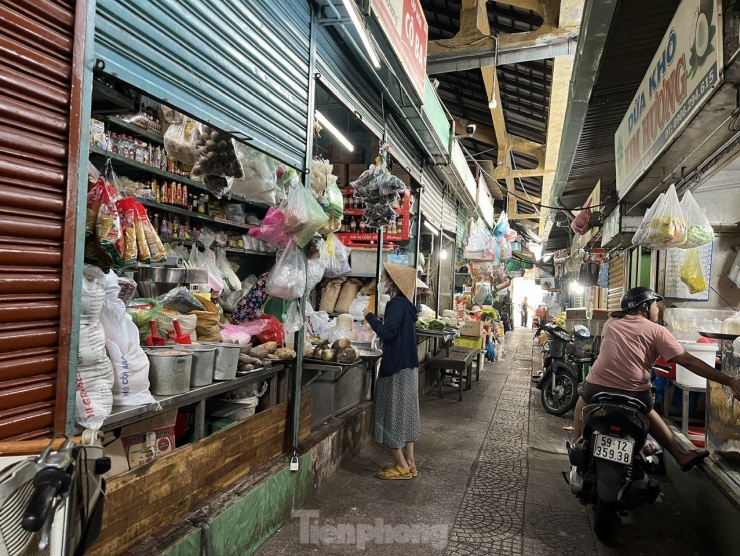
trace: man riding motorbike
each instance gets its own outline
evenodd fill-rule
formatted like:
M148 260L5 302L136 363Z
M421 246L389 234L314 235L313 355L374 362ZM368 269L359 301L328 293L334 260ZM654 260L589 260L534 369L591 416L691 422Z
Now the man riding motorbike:
M649 288L637 287L629 290L621 299L621 311L612 313L612 317L604 324L599 355L591 371L579 389L580 397L575 407L574 426L576 440L582 435L582 412L593 396L600 392L609 392L632 396L648 406L649 432L674 458L684 471L688 471L709 455L708 451L684 450L658 414L653 409L654 400L651 389L650 374L654 362L660 355L666 360L680 365L700 376L731 388L736 399L740 400L740 379L734 379L720 372L687 352L668 330L657 324L659 309L657 304L662 298Z

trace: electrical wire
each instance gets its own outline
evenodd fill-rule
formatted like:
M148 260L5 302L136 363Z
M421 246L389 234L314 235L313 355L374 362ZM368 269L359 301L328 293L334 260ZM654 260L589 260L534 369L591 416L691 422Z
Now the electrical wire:
M481 172L493 180L499 188L517 198L540 208L544 208L566 212L569 211L576 211L583 210L584 206L572 208L563 206L558 207L547 205L540 203L533 203L526 198L522 197L511 191L506 187L501 185L496 178L479 166ZM587 208L595 208L608 205L607 201L602 203L591 205Z

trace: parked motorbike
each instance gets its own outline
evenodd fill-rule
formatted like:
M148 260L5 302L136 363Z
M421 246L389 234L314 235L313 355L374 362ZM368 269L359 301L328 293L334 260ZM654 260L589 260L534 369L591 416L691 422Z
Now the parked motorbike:
M594 531L599 539L606 540L612 535L618 511L632 508L644 503L651 504L656 500L660 492L659 483L649 477L650 462L642 451L648 437L647 407L637 399L624 395L602 393L593 396L591 404L585 408L583 418L583 435L574 444L566 443L571 465L570 474L566 477L572 492L583 504L594 504Z
M543 348L543 368L542 375L537 382L537 387L541 392L541 401L544 408L548 413L555 415L561 415L571 410L576 404L578 397L578 385L583 378L583 370L585 365L593 363L593 343L591 343L591 353L582 350L573 338L570 332L559 326L551 323L540 323L534 338L539 338L542 333L546 334L548 338Z

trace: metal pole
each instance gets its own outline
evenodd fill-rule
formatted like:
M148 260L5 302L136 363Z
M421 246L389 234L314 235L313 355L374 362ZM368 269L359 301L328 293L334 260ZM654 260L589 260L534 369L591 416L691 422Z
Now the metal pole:
M418 193L418 210L416 216L415 234L415 238L416 244L415 244L414 267L418 271L420 248L421 219L421 203L423 190L423 186L420 186ZM413 303L416 304L417 302L417 291L415 290Z
M375 311L376 315L379 308L380 297L379 286L380 278L382 274L383 270L383 237L384 235L382 226L378 230L377 238L378 242L377 250L376 271L376 294Z
M305 311L307 295L303 295L298 301L301 320L301 328L297 331L295 341L296 352L294 384L291 439L293 456L296 456L299 446L302 380L302 368L305 349ZM315 107L316 87L315 71L316 59L316 34L318 30L317 13L316 8L311 4L311 20L309 54L309 71L308 120L306 134L306 146L304 180L304 187L310 187L310 169L313 152L313 116ZM304 262L306 258L304 250Z

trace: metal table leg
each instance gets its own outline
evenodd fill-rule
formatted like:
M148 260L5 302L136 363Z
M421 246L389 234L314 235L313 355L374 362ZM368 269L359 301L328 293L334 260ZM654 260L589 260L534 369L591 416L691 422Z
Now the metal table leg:
M688 437L689 415L689 406L690 398L689 400L690 393L687 388L683 388L682 391L682 425L681 423L682 432L687 439Z

